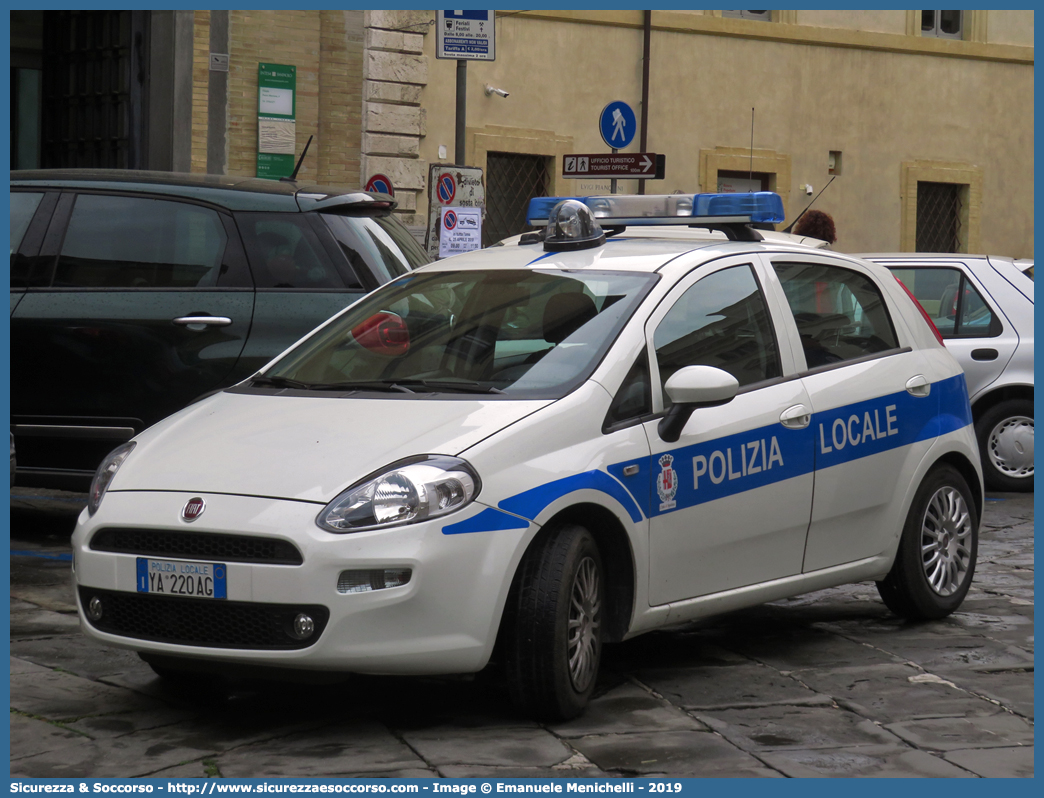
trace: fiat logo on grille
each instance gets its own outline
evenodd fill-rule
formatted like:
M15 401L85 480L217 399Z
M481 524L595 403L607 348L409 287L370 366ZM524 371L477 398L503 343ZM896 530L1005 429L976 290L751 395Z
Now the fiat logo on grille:
M193 497L187 502L182 511L181 515L183 520L187 522L191 522L195 520L203 514L206 505L204 499L200 497Z

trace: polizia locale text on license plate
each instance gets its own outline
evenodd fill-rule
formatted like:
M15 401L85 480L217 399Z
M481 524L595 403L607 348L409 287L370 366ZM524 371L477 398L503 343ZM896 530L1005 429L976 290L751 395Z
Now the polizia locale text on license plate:
M226 565L221 563L162 560L139 557L137 561L136 586L139 593L213 599L223 599L227 598L226 579Z

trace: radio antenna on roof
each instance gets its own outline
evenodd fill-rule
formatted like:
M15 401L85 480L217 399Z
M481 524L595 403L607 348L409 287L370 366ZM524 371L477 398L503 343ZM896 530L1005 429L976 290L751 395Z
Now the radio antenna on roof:
M806 208L802 210L790 225L785 228L782 232L789 233L796 224L797 222L827 188L836 179L837 175L835 174L806 207Z
M751 108L751 134L750 153L749 172L748 174L749 184L752 183L752 171L753 149L754 125L754 107ZM750 192L753 189L749 188Z
M313 137L311 134L302 152L302 154L293 171L289 176L285 176L279 179L282 182L296 182L297 176Z

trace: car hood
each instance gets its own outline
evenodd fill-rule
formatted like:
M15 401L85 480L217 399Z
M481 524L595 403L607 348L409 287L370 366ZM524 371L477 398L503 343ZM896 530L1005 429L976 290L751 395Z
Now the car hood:
M416 398L372 398L241 394L224 392L188 407L137 436L137 446L114 477L109 490L155 490L264 496L327 503L350 484L402 458L420 454L456 455L484 438L549 404L551 400L496 400L420 395Z

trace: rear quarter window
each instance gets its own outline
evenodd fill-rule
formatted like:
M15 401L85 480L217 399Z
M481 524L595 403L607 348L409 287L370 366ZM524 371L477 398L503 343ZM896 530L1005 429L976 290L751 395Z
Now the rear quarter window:
M354 269L366 269L382 284L430 262L428 256L405 227L392 216L352 216L321 212L321 216Z
M259 288L320 290L358 289L362 287L356 273L349 269L339 269L329 258L304 213L238 213L235 218L244 241L256 284Z

